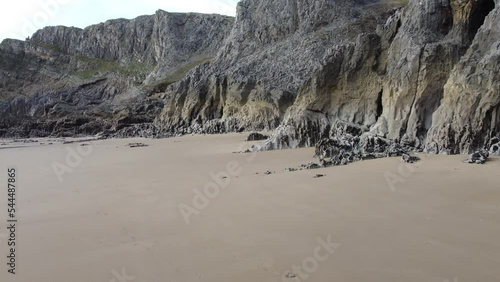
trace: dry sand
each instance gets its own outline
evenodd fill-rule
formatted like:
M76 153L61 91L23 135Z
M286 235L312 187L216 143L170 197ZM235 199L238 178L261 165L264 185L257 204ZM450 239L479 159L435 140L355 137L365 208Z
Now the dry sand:
M398 157L355 163L348 166L308 171L284 172L285 168L312 161L313 149L288 150L258 153L252 161L252 154L233 154L246 135L234 134L221 136L193 136L163 140L106 140L85 148L76 143L47 145L27 144L18 147L12 144L0 147L0 223L3 227L7 219L6 202L6 168L13 165L17 167L19 184L17 199L19 225L16 275L8 274L6 262L6 228L0 229L0 281L47 282L187 282L196 281L269 282L273 281L426 282L500 281L500 159L494 158L485 165L469 165L462 162L465 156L427 156L412 173L402 169L403 175L398 174L401 163ZM180 204L193 205L194 189L201 190L213 181L209 173L226 170L226 165L237 161L243 172L223 180L231 182L187 223L179 209ZM93 149L72 172L64 175L60 183L51 165L56 161L66 166L67 149ZM317 238L336 243L333 253L325 252ZM127 148L129 142L144 142L151 146L142 148ZM389 175L399 181L391 187L385 177ZM323 178L313 179L315 174L326 174ZM294 265L300 266L302 270L291 270ZM265 175L268 170L277 173Z

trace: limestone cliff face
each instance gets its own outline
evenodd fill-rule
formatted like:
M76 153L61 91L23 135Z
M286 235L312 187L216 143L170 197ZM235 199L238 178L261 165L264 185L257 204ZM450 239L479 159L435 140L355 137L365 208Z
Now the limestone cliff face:
M289 107L294 104L300 90L315 73L339 58L339 52L352 53L359 34L375 31L377 24L383 23L389 15L390 8L397 5L390 1L341 1L325 0L313 1L299 0L297 1L242 1L238 4L237 19L227 42L212 63L199 68L192 72L181 82L166 90L166 107L157 121L158 127L170 132L219 132L239 130L273 129L282 122ZM363 51L372 52L368 45L365 50L358 50L357 55L364 57ZM370 40L368 37L358 40Z
M0 134L7 136L30 136L91 134L111 130L115 131L135 124L151 123L162 109L163 101L154 93L179 79L190 69L214 57L223 44L234 22L234 18L217 15L187 14L173 14L159 10L155 15L139 17L133 20L117 19L82 29L58 26L45 28L36 32L28 41L6 40L0 45L0 112L2 116Z
M425 146L429 130L435 122L433 114L441 104L445 86L452 70L469 48L485 18L495 7L493 0L447 1L416 1L258 1L243 1L239 4L237 20L226 44L213 62L194 71L180 83L169 88L166 93L167 105L157 121L158 127L171 132L219 132L255 129L271 129L281 124L276 136L268 142L268 148L277 148L314 145L320 139L336 134L338 124L349 125L359 133L368 132L420 147Z
M383 102L384 112L373 130L377 133L386 134L390 138L420 145L426 142L428 131L433 124L440 121L433 119L433 114L440 105L443 97L443 90L451 71L469 47L486 16L494 7L494 2L484 1L411 1L404 11L402 17L402 26L388 51L388 64L387 75L384 79L384 89Z
M479 31L469 49L452 71L450 76L444 88L444 97L440 106L433 116L434 122L429 134L429 149L448 150L453 153L472 150L487 144L491 138L500 133L500 9L497 2L497 7L489 15Z
M154 16L142 16L132 20L120 19L109 21L82 29L59 26L55 27L48 27L38 31L33 35L31 41L38 42L58 47L62 51L68 54L102 59L108 61L116 61L122 64L142 64L155 67L154 71L147 80L152 81L173 74L180 66L190 64L199 60L206 60L212 58L217 52L227 36L227 31L232 27L234 19L228 17L213 15L168 13L159 9Z
M332 61L319 71L302 88L295 103L289 110L283 124L266 145L267 149L300 146L311 146L321 139L341 134L375 134L410 145L435 151L452 153L467 152L484 146L493 135L497 134L499 124L497 107L499 98L498 85L492 77L498 77L498 58L494 56L497 46L493 43L499 40L498 34L488 28L495 30L495 16L498 11L493 1L410 1L405 8L397 11L375 33L359 35L358 40L346 48L339 48ZM478 72L475 77L485 77L482 88L470 85L468 100L464 96L462 85L451 86L450 80L470 81L471 72ZM478 68L481 60L485 66ZM482 108L476 111L478 105Z

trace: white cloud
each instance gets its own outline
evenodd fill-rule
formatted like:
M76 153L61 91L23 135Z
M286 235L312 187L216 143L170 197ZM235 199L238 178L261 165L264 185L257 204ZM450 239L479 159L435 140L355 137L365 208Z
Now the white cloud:
M185 12L214 13L235 16L237 0L124 0L25 0L19 1L6 1L0 11L0 40L7 38L25 39L37 30L45 26L60 25L83 27L110 19L117 18L134 18L141 15L152 14L159 9L171 12Z

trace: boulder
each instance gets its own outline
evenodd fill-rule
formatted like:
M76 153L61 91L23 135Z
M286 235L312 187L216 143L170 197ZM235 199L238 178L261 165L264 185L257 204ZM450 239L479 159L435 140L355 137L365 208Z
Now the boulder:
M469 159L465 161L466 163L475 164L484 164L487 160L489 156L489 152L488 151L483 149L484 150L476 151L475 153L471 154Z
M259 133L252 133L248 136L247 141L260 141L265 140L269 138L269 136Z
M402 157L402 161L406 163L413 163L419 161L420 159L419 157L408 155L410 154L403 154Z

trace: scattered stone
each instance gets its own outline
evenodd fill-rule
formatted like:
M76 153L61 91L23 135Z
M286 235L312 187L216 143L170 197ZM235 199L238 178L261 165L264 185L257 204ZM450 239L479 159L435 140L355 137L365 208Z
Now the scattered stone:
M271 175L272 174L276 172L267 171L263 174L267 175Z
M311 163L306 164L302 164L301 167L307 170L322 168L321 167L319 164L311 162Z
M80 144L80 146L85 147L86 146L90 146L90 144L86 143L82 143L84 144Z
M288 172L294 172L299 170L295 168L294 168L287 168L283 171Z
M410 154L403 154L402 157L402 161L403 161L407 163L413 163L419 161L420 159L419 157L408 155Z
M232 152L235 154L243 154L252 153L260 150L257 148L259 147L253 146L250 148L246 149L242 151L238 151Z
M19 140L18 142L26 144L31 143L38 143L38 140L32 139L22 139L24 140Z
M320 178L326 176L323 174L317 174L313 177L316 178Z
M106 138L89 138L87 139L75 140L67 141L69 140L65 140L61 143L66 144L81 143L95 141L102 140Z
M483 149L484 150L476 151L475 153L471 154L469 159L465 161L466 163L473 164L484 164L487 160L489 156L489 152L488 151Z
M259 141L266 140L270 137L268 136L263 134L257 133L252 133L248 136L247 141Z
M292 279L297 277L297 275L293 273L289 272L285 275L285 278Z
M146 147L150 146L149 145L142 143L129 143L127 146L131 148Z

